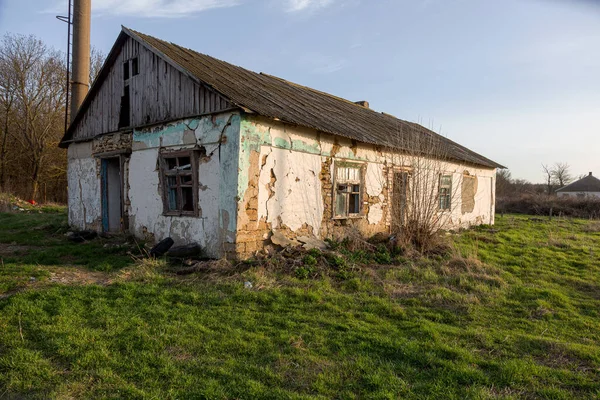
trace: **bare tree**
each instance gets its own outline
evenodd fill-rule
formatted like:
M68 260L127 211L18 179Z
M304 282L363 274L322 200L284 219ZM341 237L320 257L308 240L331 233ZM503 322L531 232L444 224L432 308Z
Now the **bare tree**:
M547 194L550 195L552 194L553 186L554 186L555 178L554 170L546 164L542 164L542 169L545 179L547 190Z
M397 133L390 137L386 152L387 177L391 193L391 219L392 231L396 236L400 245L413 247L419 251L426 252L436 245L439 231L448 227L458 203L456 199L460 187L464 192L473 191L472 207L474 204L475 179L467 173L457 173L448 162L449 158L449 147L443 139L427 130L414 134L412 126L405 135L400 125ZM469 206L467 200L462 206Z
M569 183L572 179L570 172L570 167L568 163L555 162L552 172L554 178L557 183L562 187Z
M105 55L101 50L94 46L91 47L90 68L90 85L93 84L99 73L104 63Z
M504 197L510 195L513 190L513 182L511 172L507 169L499 169L496 174L496 193L497 197Z
M0 55L0 101L2 108L3 115L1 143L0 146L0 191L7 191L6 183L7 147L9 132L10 115L12 110L15 99L14 70L11 65L10 60Z
M10 135L27 156L21 160L28 163L29 187L28 197L35 200L38 195L40 177L42 173L42 167L50 148L57 143L62 132L62 122L64 117L65 97L64 76L65 72L60 53L48 47L39 39L33 36L6 34L0 43L0 57L5 65L10 65L10 80L0 76L4 81L0 86L10 85L14 90L14 96L10 118L14 128Z

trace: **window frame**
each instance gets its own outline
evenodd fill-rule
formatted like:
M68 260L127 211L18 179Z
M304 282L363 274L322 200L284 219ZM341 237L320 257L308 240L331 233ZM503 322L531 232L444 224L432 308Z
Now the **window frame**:
M438 184L438 194L437 198L438 208L441 211L452 211L452 189L453 183L452 174L440 174ZM447 185L443 184L442 182L445 178L449 178L449 184ZM442 197L446 197L445 207L442 207ZM446 194L442 194L442 190L447 190Z
M189 148L189 150L163 151L159 153L159 170L163 204L163 216L180 216L198 217L200 214L199 199L199 171L198 173L199 162L198 151ZM193 210L183 210L183 203L182 188L191 188L192 192ZM173 187L177 189L177 210L171 210L169 204L169 190ZM191 171L182 172L179 168L179 159L187 157L190 159L191 167ZM169 169L167 159L176 159L176 170ZM186 184L181 182L181 176L191 176L191 184ZM176 177L176 185L171 187L168 183L168 177Z
M363 196L364 197L365 164L341 161L334 162L332 209L332 215L333 219L342 220L357 218L364 218ZM338 178L338 168L353 168L359 170L359 180L352 180L350 179L340 182ZM359 212L357 213L350 213L350 199L353 194L360 196L358 200ZM337 213L338 196L341 195L345 196L345 214L343 215ZM339 185L344 185L351 190L343 192L339 190ZM358 191L354 191L352 187L356 185L360 186Z
M130 73L130 77L134 77L138 75L139 75L140 71L139 70L139 58L136 56L131 59Z

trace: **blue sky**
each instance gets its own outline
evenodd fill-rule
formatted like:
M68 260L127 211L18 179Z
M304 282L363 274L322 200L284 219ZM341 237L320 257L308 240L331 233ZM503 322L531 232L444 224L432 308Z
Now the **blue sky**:
M575 176L592 171L600 175L600 1L564 0L175 0L93 0L92 44L107 53L123 25L180 44L256 71L262 71L355 101L367 99L375 110L388 112L400 118L420 123L510 168L514 177L542 182L541 163L568 162ZM53 17L66 9L66 0L0 0L0 35L6 32L33 33L61 50L65 47L66 26Z

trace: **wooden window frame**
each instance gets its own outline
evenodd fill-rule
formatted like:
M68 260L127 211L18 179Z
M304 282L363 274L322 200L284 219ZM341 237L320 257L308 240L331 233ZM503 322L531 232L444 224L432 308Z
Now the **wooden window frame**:
M333 195L332 197L333 201L332 208L333 219L343 220L347 219L364 218L363 204L365 173L365 164L341 161L338 161L334 163ZM342 168L353 168L359 170L360 180L348 180L338 181L338 169ZM359 203L359 213L350 213L350 199L353 194L359 196L358 205ZM345 214L341 215L337 213L337 207L338 197L341 195L345 197ZM351 190L344 192L338 189L341 184L351 188ZM358 191L354 191L352 187L356 185L360 186Z
M139 59L137 56L131 59L130 76L133 77L139 75L140 71L139 70Z
M452 207L452 192L453 180L451 174L440 174L439 178L438 187L438 209L442 211L451 211ZM449 184L443 184L444 177L449 179ZM445 202L443 206L442 201L445 197Z
M179 150L177 151L165 151L159 153L160 179L162 189L163 211L163 215L168 216L181 216L198 217L200 209L199 206L199 182L198 171L199 161L198 152L194 150ZM183 201L182 188L189 188L192 187L193 199L193 210L183 210L182 199ZM169 191L172 187L177 189L177 210L171 210L169 206ZM191 165L191 171L186 171L179 170L179 158L189 157ZM168 169L168 164L167 159L176 159L176 169ZM176 186L169 186L167 177L176 177ZM182 183L181 176L191 176L191 184Z

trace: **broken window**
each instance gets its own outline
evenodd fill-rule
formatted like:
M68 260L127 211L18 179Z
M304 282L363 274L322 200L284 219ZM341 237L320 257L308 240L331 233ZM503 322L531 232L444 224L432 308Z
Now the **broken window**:
M127 84L124 89L124 93L121 99L120 111L118 128L124 128L130 126L130 115L131 111L130 102L130 89Z
M131 60L131 75L134 76L138 75L139 73L139 69L138 58L136 57Z
M439 210L450 210L451 208L452 179L452 175L440 175L438 196L439 200Z
M362 178L362 167L358 164L344 164L336 165L336 173L335 177L336 181L335 200L335 217L339 218L361 216L361 208Z
M197 168L198 164L196 151L183 151L181 152L161 153L161 172L164 192L163 197L163 212L165 215L190 216L197 216L199 211L198 204L198 176Z

